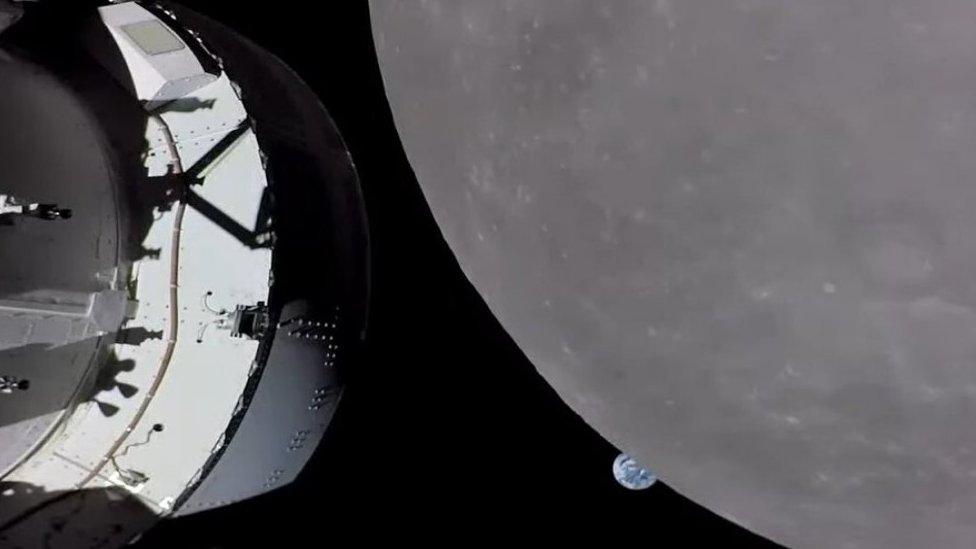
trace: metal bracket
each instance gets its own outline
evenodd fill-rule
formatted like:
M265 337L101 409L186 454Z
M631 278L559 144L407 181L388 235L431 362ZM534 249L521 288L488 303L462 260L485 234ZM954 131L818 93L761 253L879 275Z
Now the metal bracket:
M269 325L269 316L267 308L264 302L259 302L253 306L238 305L233 314L232 321L231 336L236 337L242 337L257 340L261 339L264 335Z

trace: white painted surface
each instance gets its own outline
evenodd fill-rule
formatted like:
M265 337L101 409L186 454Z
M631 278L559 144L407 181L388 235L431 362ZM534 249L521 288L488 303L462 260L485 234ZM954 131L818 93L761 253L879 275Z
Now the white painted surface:
M146 33L133 31L149 25L162 26L158 34L170 33L170 38L182 43L165 25L149 12L134 2L130 2L98 8L101 18L117 44L130 73L122 77L131 80L138 96L151 109L166 102L181 98L214 81L215 77L206 72L188 47L176 48L147 49L147 43L136 38Z
M219 317L202 303L207 291L214 293L208 300L211 307L232 310L235 305L267 301L271 256L270 249L252 250L194 210L188 207L182 226L179 277L179 334L173 359L155 397L115 456L118 469L110 462L87 487L113 482L126 488L118 473L136 471L148 477L144 484L127 487L159 512L165 512L174 499L192 482L217 445L239 400L259 343L229 336L229 332L212 325ZM163 333L158 339L148 339L137 345L113 345L117 361L131 361L132 369L119 371L114 381L139 388L127 399L117 388L96 394L97 402L119 407L116 414L107 417L93 401L77 406L46 445L5 480L30 483L50 492L74 489L100 461L135 416L160 367L164 351L169 314L170 266L174 208L158 214L142 246L160 249L159 258L146 258L134 264L131 275L139 308L125 327ZM209 105L191 112L161 112L176 138L185 169L190 167L247 117L230 81L223 77L169 108L182 109L186 104ZM256 139L249 129L218 161L195 191L245 227L253 228L266 180ZM147 130L148 153L145 162L150 175L163 175L170 160L158 126L150 123ZM196 341L201 329L207 326L201 343ZM164 426L161 432L152 431L155 424Z

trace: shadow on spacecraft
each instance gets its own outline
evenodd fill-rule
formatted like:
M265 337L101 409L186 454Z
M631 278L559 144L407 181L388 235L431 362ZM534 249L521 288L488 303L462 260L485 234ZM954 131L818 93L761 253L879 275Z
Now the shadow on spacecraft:
M0 2L0 123L5 140L0 148L0 545L7 547L122 546L161 518L195 513L254 496L292 482L319 443L344 389L344 371L363 341L367 295L367 234L356 170L333 123L313 92L276 58L220 24L167 3Z

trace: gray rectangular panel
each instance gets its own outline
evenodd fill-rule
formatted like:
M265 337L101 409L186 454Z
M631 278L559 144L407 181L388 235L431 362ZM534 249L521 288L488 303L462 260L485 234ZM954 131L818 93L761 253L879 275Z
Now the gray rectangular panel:
M134 43L148 55L157 55L181 50L186 47L178 37L161 22L154 20L148 20L121 26L122 31L132 39Z

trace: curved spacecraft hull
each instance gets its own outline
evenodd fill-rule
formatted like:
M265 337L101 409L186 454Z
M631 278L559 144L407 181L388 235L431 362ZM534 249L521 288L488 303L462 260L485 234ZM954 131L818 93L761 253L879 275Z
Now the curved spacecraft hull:
M374 37L390 103L404 146L439 225L465 271L498 318L563 399L604 435L685 495L759 534L794 547L971 547L976 539L976 358L974 170L973 4L954 1L660 1L652 2L371 2Z
M6 546L86 547L124 544L161 517L202 511L269 491L293 481L321 440L343 390L342 375L362 339L367 295L365 222L355 170L336 129L313 93L277 59L219 24L174 6L125 3L101 6L28 5L21 20L0 35L0 127L21 136L0 150L0 495L0 542Z

